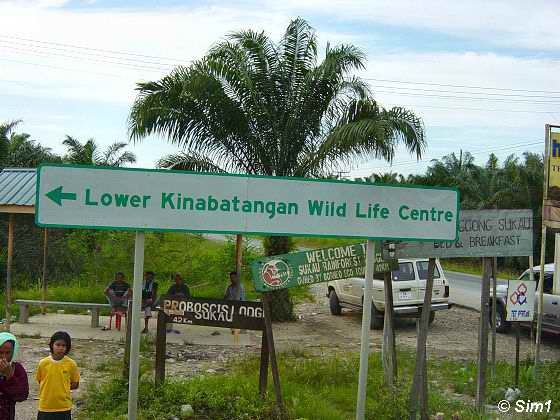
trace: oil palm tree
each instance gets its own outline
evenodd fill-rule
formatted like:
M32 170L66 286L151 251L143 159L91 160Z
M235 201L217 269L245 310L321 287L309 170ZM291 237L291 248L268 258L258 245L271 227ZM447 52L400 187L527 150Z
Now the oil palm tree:
M460 150L459 154L452 153L444 157L440 160L433 160L431 165L427 170L426 177L429 185L452 186L457 187L461 192L461 208L466 209L478 209L481 198L481 192L479 186L481 181L482 169L474 164L474 157L468 152L464 152Z
M23 121L19 120L15 120L0 124L0 168L7 167L22 167L33 168L44 162L60 162L60 157L53 153L50 148L42 146L38 141L31 139L30 135L26 133L16 133L15 128Z
M393 159L397 144L404 144L410 153L420 158L425 146L423 123L413 112L398 106L387 110L377 103L365 82L352 73L365 68L365 55L353 45L327 46L323 60L318 59L316 32L305 20L297 19L291 22L280 41L275 44L264 32L242 31L233 33L210 49L206 56L187 67L178 67L160 80L137 84L138 94L129 117L130 138L136 142L152 134L160 135L181 149L180 154L166 157L159 162L159 166L200 171L219 171L277 176L326 177L340 167L367 158ZM271 238L267 243L266 253L282 252L289 242L282 238ZM282 314L272 305L276 318L290 317L291 312L284 296L286 311Z
M120 167L127 163L136 163L136 156L131 152L127 151L121 152L129 144L117 142L110 145L104 152L100 151L98 146L94 139L90 138L83 144L77 139L67 135L63 143L68 149L68 153L65 157L65 160L70 163L90 165L107 166Z

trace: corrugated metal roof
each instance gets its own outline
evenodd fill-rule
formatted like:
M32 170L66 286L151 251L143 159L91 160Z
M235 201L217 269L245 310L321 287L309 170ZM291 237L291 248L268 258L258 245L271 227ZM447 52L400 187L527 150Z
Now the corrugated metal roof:
M0 172L0 206L14 205L25 206L30 206L34 207L35 203L36 185L37 174L36 169L18 168L6 168Z

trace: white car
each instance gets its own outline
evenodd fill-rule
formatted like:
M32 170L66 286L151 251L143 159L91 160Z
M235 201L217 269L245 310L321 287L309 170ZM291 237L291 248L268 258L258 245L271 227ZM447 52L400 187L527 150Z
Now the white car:
M391 273L393 289L393 303L395 315L402 317L418 317L421 312L425 291L428 268L428 259L399 259L398 269ZM362 310L365 278L359 277L332 281L327 283L327 296L329 300L330 310L333 315L340 315L343 308ZM445 276L439 261L437 259L434 274L434 281L430 319L430 324L435 318L435 311L449 309L449 283ZM375 274L373 284L371 328L380 330L383 326L383 317L385 306L385 300L383 274Z
M543 298L544 302L543 321L542 327L544 331L551 332L556 334L560 333L560 295L553 295L554 264L545 264L544 271L545 280L543 286ZM507 285L498 285L496 289L496 332L507 333L511 327L511 322L506 321L506 315ZM540 276L540 265L533 268L535 282L535 315L538 302L538 284ZM519 280L530 281L530 273L528 269L520 275ZM521 325L530 327L531 323L528 322ZM490 299L490 312L492 307L492 299ZM537 321L536 315L534 321L535 326Z

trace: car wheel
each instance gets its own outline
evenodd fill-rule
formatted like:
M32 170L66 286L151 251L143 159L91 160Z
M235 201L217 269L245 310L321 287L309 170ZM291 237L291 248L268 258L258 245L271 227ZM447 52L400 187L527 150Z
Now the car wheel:
M384 319L381 313L377 310L375 306L372 301L371 317L370 324L370 329L378 330L383 328L384 320Z
M338 297L335 291L331 290L329 294L329 303L330 311L332 315L341 315L342 311Z
M429 323L430 325L434 322L435 318L435 311L430 311L429 319Z
M511 326L511 323L505 320L506 317L505 312L502 306L501 305L497 305L496 310L496 332L501 333L506 333L510 330ZM492 307L490 307L490 319L492 315ZM492 327L492 320L490 320L490 327Z

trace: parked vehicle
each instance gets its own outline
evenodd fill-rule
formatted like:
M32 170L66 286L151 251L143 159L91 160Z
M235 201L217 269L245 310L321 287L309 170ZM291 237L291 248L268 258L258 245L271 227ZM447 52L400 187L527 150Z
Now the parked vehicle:
M398 269L391 273L393 289L393 299L394 315L401 317L419 317L424 299L428 269L428 259L399 259ZM330 310L333 315L341 315L343 308L363 310L364 277L359 278L351 278L327 282L327 296L329 300ZM435 311L449 309L449 283L438 260L436 261L430 318L430 324L435 318ZM383 319L385 307L385 300L383 274L375 274L373 284L371 329L381 329L383 325Z
M544 300L543 322L542 327L544 331L556 333L560 333L560 296L552 294L553 290L554 272L554 264L546 264L544 268L543 301ZM499 285L496 289L496 332L505 333L509 331L512 324L506 320L507 285ZM538 286L540 279L540 266L535 266L533 270L536 284L535 291L537 295ZM530 270L528 268L518 279L530 282ZM537 309L538 299L538 295L535 298L535 314ZM527 322L520 325L527 327L531 326L531 322ZM490 301L490 310L492 307L492 298ZM536 316L533 322L536 324Z

